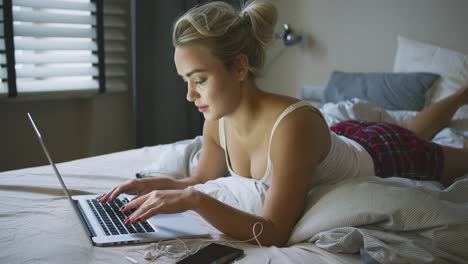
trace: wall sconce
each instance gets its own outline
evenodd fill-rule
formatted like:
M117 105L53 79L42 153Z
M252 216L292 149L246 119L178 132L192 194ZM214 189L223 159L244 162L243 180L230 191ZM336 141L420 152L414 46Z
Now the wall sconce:
M282 47L279 52L275 52L277 53L271 58L269 63L265 66L265 70L268 70L271 66L281 55L285 51L287 46L288 47L294 45L301 42L302 40L302 35L299 35L295 34L289 24L283 24L283 29L281 33L274 34L274 38L277 39L281 39L283 43L286 47Z
M302 41L302 35L296 35L293 31L289 24L283 24L283 31L279 34L275 34L275 38L278 39L282 39L285 46L289 46L293 45Z

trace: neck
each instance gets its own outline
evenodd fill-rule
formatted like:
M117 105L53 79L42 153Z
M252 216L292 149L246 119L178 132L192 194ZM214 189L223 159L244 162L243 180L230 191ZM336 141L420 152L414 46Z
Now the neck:
M246 81L241 88L240 99L236 108L233 112L228 115L224 117L226 123L236 131L239 136L248 136L254 129L256 124L259 119L262 99L266 94L265 92L261 91L253 81Z

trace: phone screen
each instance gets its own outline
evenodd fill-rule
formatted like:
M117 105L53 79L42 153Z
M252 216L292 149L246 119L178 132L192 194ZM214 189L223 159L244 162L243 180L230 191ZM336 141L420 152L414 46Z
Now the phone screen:
M198 251L198 252L183 259L177 262L177 264L208 263L212 263L221 264L230 262L243 255L244 254L243 250L236 248L214 243L212 243Z

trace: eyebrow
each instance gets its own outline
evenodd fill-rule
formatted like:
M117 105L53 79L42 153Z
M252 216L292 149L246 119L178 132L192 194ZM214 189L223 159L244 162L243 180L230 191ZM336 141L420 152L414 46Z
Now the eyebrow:
M195 69L193 70L192 70L185 74L186 77L189 77L194 74L194 73L208 71L205 69Z

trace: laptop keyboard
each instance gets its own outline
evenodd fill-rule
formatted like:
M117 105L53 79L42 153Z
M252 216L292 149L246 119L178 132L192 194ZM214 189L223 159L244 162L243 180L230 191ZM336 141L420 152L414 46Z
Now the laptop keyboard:
M95 199L86 200L88 204L105 233L107 236L114 235L137 233L155 232L148 222L146 221L140 223L136 223L128 225L123 224L125 218L132 214L134 210L130 210L125 212L120 212L119 208L130 201L125 198L121 200L118 198L113 201L106 203L101 203Z

